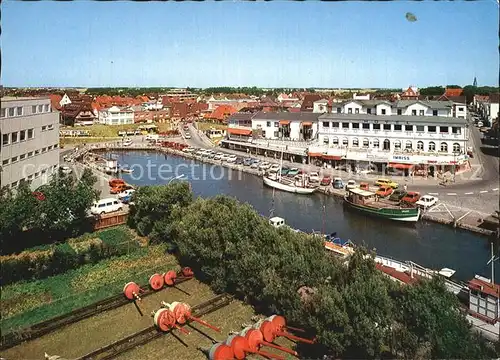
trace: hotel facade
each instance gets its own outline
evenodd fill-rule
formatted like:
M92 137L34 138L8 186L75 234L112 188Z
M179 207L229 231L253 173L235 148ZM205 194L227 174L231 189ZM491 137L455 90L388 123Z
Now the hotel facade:
M229 118L228 137L222 142L222 146L257 153L266 153L275 156L283 150L285 158L302 163L325 163L335 166L340 162L353 163L365 162L379 168L385 165L391 168L408 170L413 169L417 175L421 174L426 176L429 166L445 166L444 170L461 170L468 165L467 146L469 131L466 119L453 117L454 103L447 101L431 101L405 100L393 102L374 100L355 100L342 103L332 103L331 112L322 111L322 113L306 112L293 113L261 112L254 114L235 114ZM325 110L326 106L314 108Z

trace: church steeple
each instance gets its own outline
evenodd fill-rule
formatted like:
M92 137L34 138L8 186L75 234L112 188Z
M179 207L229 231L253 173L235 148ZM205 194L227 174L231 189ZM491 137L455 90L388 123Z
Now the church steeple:
M474 87L477 87L477 81L476 77L474 77L473 84Z

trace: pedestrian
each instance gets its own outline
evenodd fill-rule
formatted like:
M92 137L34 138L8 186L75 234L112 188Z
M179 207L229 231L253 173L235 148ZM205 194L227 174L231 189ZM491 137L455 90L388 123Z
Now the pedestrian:
M407 184L404 184L404 190L406 193L407 189Z

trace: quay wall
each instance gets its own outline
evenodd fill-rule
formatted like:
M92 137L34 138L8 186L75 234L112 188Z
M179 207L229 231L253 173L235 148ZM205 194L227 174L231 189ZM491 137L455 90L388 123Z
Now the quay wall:
M135 144L129 147L124 147L113 144L109 144L100 147L96 144L87 150L90 151L105 151L109 150L116 151L135 151L139 150L148 151L157 151L176 155L206 163L217 165L251 174L258 176L262 176L262 171L248 167L206 158L201 158L189 153L174 149L165 147L152 146ZM422 219L446 225L450 225L454 227L486 236L490 236L495 235L493 231L482 228L478 226L483 220L476 215L475 220L459 221L447 214L437 213L432 213L424 211L421 217ZM330 186L325 188L320 186L318 190L326 195L340 197L345 196L345 190L334 189ZM467 217L463 217L461 220L465 220ZM300 163L296 166L300 168ZM244 157L246 154L242 154Z

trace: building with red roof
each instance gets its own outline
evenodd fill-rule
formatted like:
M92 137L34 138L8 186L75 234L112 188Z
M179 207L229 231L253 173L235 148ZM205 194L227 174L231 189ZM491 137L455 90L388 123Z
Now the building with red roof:
M495 324L499 320L500 312L499 308L500 292L500 285L492 283L487 279L477 276L468 282L469 292L469 311L471 315L489 323Z
M222 122L226 122L227 118L231 115L237 112L238 112L237 109L232 106L228 105L219 105L212 113L208 114L206 118L213 121Z

